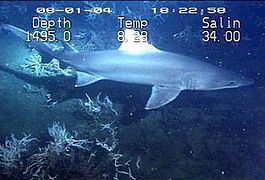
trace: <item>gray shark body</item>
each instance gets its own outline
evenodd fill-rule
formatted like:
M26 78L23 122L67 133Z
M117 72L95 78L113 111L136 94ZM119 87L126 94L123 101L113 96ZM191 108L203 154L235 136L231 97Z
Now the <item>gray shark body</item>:
M162 51L149 44L141 44L133 43L123 44L121 48L117 50L111 50L88 52L79 52L75 50L68 44L64 44L65 50L60 52L52 51L47 43L35 42L31 42L31 45L38 50L48 54L53 57L70 65L77 70L77 78L76 87L85 86L104 79L127 83L143 84L152 86L152 93L146 105L145 109L153 109L158 108L167 104L176 98L182 90L212 90L228 88L235 88L241 86L253 84L253 80L244 77L238 74L225 70L202 61L178 54L169 52ZM25 31L22 30L11 25L3 25L3 28L10 31L14 34L23 39L25 39ZM134 48L141 45L144 45L134 52ZM128 47L133 48L131 51Z

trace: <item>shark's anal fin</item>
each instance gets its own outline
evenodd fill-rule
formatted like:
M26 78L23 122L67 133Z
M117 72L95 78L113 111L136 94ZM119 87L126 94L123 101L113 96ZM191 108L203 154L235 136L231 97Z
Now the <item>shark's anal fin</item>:
M156 85L152 87L152 92L150 97L146 105L145 109L148 110L158 108L167 104L172 101L178 96L181 91L181 89L177 87L159 86Z
M103 78L96 76L86 73L85 72L77 71L77 81L75 85L75 87L80 87L88 85L100 80L104 79Z

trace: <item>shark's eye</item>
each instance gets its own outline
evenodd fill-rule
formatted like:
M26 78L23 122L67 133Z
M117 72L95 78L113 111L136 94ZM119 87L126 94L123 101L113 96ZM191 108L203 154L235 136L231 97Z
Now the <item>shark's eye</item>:
M234 81L230 81L229 84L231 86L236 85Z

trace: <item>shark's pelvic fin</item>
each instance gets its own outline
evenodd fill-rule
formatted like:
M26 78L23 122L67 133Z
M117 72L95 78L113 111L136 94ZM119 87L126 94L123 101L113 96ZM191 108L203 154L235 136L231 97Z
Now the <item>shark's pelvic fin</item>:
M178 96L181 91L181 89L177 87L172 87L160 86L156 86L156 85L152 87L152 93L146 105L145 109L148 110L158 108L167 104L172 101Z
M123 43L121 45L119 49L121 51L126 51L127 53L138 54L148 53L152 52L156 52L161 51L155 47L147 42L142 40L144 39L142 35L139 35L139 32L130 29L126 29L125 32L125 39Z
M77 81L75 87L80 87L88 85L100 80L104 79L104 78L97 76L86 73L85 72L77 71Z
M64 48L63 51L71 52L78 53L78 50L77 50L72 46L68 43L64 41L61 41L62 44Z

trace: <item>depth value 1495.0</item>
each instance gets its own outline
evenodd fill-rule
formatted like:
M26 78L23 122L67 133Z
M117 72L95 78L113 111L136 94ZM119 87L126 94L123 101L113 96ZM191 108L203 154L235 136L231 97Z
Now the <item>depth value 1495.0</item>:
M26 40L27 42L31 42L32 40L36 41L47 42L53 42L57 41L56 34L57 33L53 30L46 31L44 30L42 31L35 31L32 33L28 31L26 33ZM64 31L63 32L63 41L67 42L71 41L71 31L67 30L66 30Z

